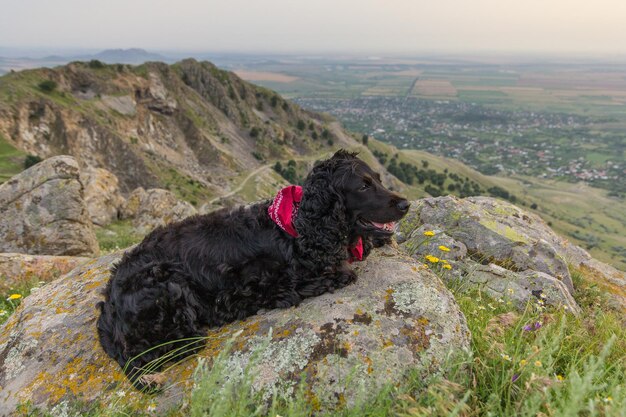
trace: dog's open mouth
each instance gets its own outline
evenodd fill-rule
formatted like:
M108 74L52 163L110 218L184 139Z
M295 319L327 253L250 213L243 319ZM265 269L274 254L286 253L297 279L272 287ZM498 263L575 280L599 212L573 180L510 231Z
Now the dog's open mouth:
M394 222L385 223L369 222L377 228L387 231L394 231L394 230L396 223Z
M367 220L361 218L358 222L362 225L361 226L367 229L376 229L387 232L392 233L394 232L396 224L396 222L381 223Z

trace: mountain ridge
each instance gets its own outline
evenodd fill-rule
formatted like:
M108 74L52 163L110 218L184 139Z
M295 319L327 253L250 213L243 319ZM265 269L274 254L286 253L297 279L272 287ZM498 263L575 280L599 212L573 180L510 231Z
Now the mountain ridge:
M105 168L118 176L123 192L129 192L137 186L176 188L184 199L195 193L198 200L228 191L230 180L270 159L285 159L315 153L331 152L331 145L353 145L353 138L331 126L328 121L284 100L274 92L246 83L234 74L219 69L210 63L187 59L172 65L152 62L137 66L77 62L53 69L26 70L0 77L0 134L8 144L24 152L43 158L60 154L68 154L77 158L82 165Z

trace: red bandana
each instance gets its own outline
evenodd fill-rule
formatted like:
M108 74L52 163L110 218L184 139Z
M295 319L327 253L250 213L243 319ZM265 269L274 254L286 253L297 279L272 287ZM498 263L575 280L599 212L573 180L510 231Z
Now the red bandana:
M293 224L293 220L297 214L299 205L303 195L302 186L291 185L280 190L275 197L273 202L268 208L268 215L280 228L293 237L298 237L298 234ZM362 239L360 236L355 245L349 248L350 256L349 262L358 261L362 261L363 249Z

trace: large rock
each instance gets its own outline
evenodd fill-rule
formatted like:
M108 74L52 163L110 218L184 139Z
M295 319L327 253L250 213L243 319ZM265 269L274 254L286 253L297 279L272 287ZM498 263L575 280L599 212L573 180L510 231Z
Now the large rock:
M520 272L514 272L494 264L483 265L470 262L468 269L466 265L464 280L475 286L478 286L489 295L498 301L512 301L521 311L525 308L528 300L533 300L541 306L544 304L561 307L573 313L578 314L582 311L563 283L557 279L545 273L531 270Z
M431 254L447 260L453 265L459 260L463 263L445 274L449 277L462 280L468 278L473 271L482 269L478 265L496 265L507 270L506 279L515 281L519 285L529 290L517 292L518 297L539 294L538 282L545 286L545 293L556 295L547 302L569 306L574 289L568 266L580 269L588 279L593 279L610 294L615 305L626 310L626 277L624 273L594 259L585 251L556 234L539 216L525 211L505 201L486 197L473 197L462 199L449 196L419 200L413 203L409 213L401 223L397 235L398 241L405 250L424 263L426 255ZM503 277L499 270L475 280L483 282L488 275L499 282ZM435 231L435 236L427 237L422 234L426 231ZM439 245L450 247L451 251L445 252L438 249Z
M93 256L99 253L98 245L83 197L83 186L79 179L79 168L75 159L68 156L56 156L48 159L26 170L0 185L0 252L13 252L34 254L81 256Z
M27 286L32 286L33 282L47 282L69 272L79 265L87 261L89 258L83 257L32 255L13 253L0 253L0 294L5 294L12 288Z
M140 187L132 192L122 210L122 218L128 218L132 219L132 225L138 232L146 234L155 228L173 222L181 220L192 215L197 214L197 210L189 203L178 199L172 192L162 189L149 189L147 191Z
M81 178L84 185L84 197L91 221L98 226L104 226L117 219L119 212L124 205L125 201L120 192L119 183L118 178L111 172L101 168L89 168L82 173Z
M382 384L397 381L410 369L420 368L425 372L437 370L450 350L469 347L469 333L464 319L452 295L435 275L393 249L389 248L372 254L367 261L355 264L359 277L356 283L336 292L305 300L299 307L269 311L208 332L208 345L199 355L210 362L234 336L234 350L228 358L228 378L234 377L247 365L251 353L271 333L269 344L251 374L254 378L254 388L270 395L274 388L281 394L289 394L304 372L310 399L323 409L333 408L339 403L352 403L361 392L372 392ZM120 402L120 391L131 408L147 398L131 388L118 367L102 350L97 339L95 325L97 314L95 306L109 277L109 267L121 258L119 252L87 263L28 297L0 331L0 414L10 413L18 404L28 401L34 406L48 408L67 400ZM191 390L197 359L189 359L164 372L166 381L164 392L153 398L161 408L178 407Z

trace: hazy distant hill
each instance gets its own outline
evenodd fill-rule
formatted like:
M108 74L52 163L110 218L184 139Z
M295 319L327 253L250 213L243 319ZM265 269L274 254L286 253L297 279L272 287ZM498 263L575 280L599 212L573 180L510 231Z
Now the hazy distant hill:
M161 61L166 62L170 60L166 57L156 53L151 53L143 49L137 48L132 48L130 49L108 49L94 55L93 58L104 62L113 64L116 63L139 64L149 61Z
M98 60L105 63L114 64L119 63L136 65L151 61L158 61L172 63L176 60L157 53L153 53L139 48L133 48L129 49L111 49L102 51L95 54L86 54L86 53L62 55L58 54L43 56L30 56L26 53L22 56L15 56L14 50L10 56L3 56L0 48L0 75L8 72L12 70L34 69L35 68L46 67L50 68L61 65L65 65L74 61L85 61Z

